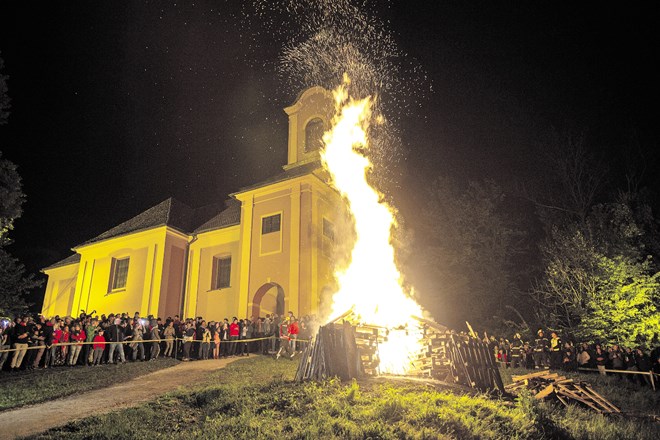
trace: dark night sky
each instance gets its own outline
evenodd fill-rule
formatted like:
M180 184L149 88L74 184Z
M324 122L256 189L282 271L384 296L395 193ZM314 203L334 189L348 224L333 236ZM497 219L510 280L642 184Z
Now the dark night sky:
M293 101L299 90L283 91L273 67L281 48L264 36L256 47L249 27L242 26L244 6L238 1L156 2L13 2L0 4L0 45L13 106L8 125L0 128L0 149L5 157L19 165L27 200L22 218L16 222L11 251L34 271L70 254L70 248L173 195L193 207L225 199L228 193L278 172L286 159L286 116L281 109ZM434 87L416 113L400 117L406 160L399 165L400 187L394 197L403 213L416 211L423 197L408 197L427 180L443 174L459 179L491 177L501 182L525 181L538 174L539 165L532 145L548 127L587 129L593 146L616 168L622 149L634 131L640 137L650 165L658 133L657 80L657 13L650 10L559 2L415 2L394 0L381 12L403 49L427 71ZM646 185L657 186L657 177L652 175Z

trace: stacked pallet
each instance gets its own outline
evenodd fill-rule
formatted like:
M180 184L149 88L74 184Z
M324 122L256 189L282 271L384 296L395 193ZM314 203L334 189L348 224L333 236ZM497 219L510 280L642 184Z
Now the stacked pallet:
M486 344L476 338L462 334L457 334L432 321L414 317L422 329L420 350L409 359L410 365L406 375L433 378L439 380L458 383L486 392L497 390L504 393L504 387L495 361ZM381 373L379 367L378 346L386 340L392 330L367 324L352 325L346 319L341 325L336 321L321 327L312 342L307 345L296 374L296 380L321 380L335 375L344 380L367 375L375 376ZM351 318L350 311L337 319Z
M589 384L585 382L578 382L548 371L541 371L533 373L511 377L514 382L504 387L506 390L515 394L523 389L527 389L531 391L537 399L555 398L566 406L571 402L577 402L600 413L620 413L620 410L614 405L591 388Z

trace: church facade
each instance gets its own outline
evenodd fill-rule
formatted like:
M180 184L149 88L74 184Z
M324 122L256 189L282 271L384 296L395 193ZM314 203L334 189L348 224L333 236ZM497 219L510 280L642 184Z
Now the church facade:
M201 316L209 320L237 317L252 317L291 311L296 315L317 314L327 307L333 283L335 236L337 225L345 219L341 196L327 184L327 176L320 164L319 150L322 134L329 129L334 109L333 94L320 87L313 87L302 93L293 105L284 109L289 118L288 161L280 174L235 192L223 205L194 209L177 200L170 198L115 227L73 248L75 254L42 270L48 277L42 313L46 316L79 314L80 310L107 314L138 311L141 315L194 317Z

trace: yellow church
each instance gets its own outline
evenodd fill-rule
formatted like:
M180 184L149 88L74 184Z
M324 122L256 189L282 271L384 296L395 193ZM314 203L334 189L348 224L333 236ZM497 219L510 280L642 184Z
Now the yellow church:
M141 315L194 317L201 316L208 320L236 317L253 317L291 311L297 316L320 313L327 306L333 282L333 249L338 222L345 218L341 196L327 184L328 179L321 166L319 153L323 133L329 129L334 110L332 93L321 87L313 87L300 94L294 104L284 109L288 117L288 161L279 175L234 192L221 209L204 208L194 209L177 200L170 198L109 230L72 248L75 254L44 269L48 278L42 312L46 316L78 315L81 310L106 314L138 311Z

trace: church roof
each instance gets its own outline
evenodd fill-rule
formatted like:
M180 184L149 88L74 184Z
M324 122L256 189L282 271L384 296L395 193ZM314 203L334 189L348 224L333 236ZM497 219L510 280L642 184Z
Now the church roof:
M241 203L235 199L231 199L226 202L227 208L200 226L193 232L200 233L223 228L230 226L240 224L241 207Z
M134 217L83 243L80 245L85 245L132 233L146 230L161 226L169 226L183 232L188 232L194 230L196 226L218 213L220 209L217 205L212 205L195 210L187 205L173 198L169 198Z
M41 270L43 270L52 269L69 265L79 263L81 259L81 255L77 253L74 254L69 256L64 259L57 262Z
M308 174L310 174L321 167L321 164L319 160L290 168L263 181L240 189L235 194L239 194L251 190L263 187L272 184L288 180Z

